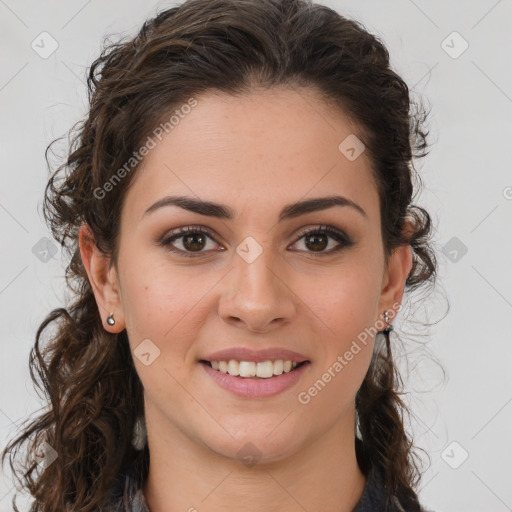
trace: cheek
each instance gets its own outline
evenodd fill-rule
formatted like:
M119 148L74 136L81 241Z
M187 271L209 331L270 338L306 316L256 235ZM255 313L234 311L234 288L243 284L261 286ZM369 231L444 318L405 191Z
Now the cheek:
M309 384L313 385L312 393L319 397L316 401L318 407L331 407L336 404L332 412L335 415L351 404L365 376L371 360L374 344L374 332L371 328L375 321L380 293L381 276L379 272L378 262L368 260L359 254L357 258L347 259L346 264L335 270L331 268L328 272L303 279L298 283L300 297L307 297L306 304L309 318L315 321L315 333L317 346L318 366Z
M325 335L335 340L335 344L339 350L343 349L344 345L374 323L376 317L380 294L381 275L377 271L367 267L363 259L362 263L347 264L335 270L332 269L327 273L306 278L302 277L297 283L299 297L306 297L305 304L316 317Z
M204 292L201 293L202 286L190 286L190 276L178 269L173 272L171 266L160 261L152 261L142 252L138 256L132 252L132 258L126 258L122 270L121 280L123 284L122 291L123 310L125 315L126 327L132 346L146 338L153 339L159 347L174 336L179 329L187 314L200 300Z
M374 332L370 329L373 323L377 298L374 288L369 281L353 278L340 279L339 285L332 287L329 292L316 297L318 309L311 307L322 321L317 322L318 330L315 329L318 359L315 370L307 383L308 388L301 390L305 394L298 398L303 403L311 403L314 410L313 417L317 414L327 414L333 422L352 408L355 396L363 381L371 361L374 347ZM365 283L369 286L360 286Z

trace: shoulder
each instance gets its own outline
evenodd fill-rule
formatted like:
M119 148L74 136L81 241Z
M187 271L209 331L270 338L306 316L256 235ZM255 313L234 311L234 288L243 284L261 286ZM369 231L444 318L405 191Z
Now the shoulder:
M422 506L419 502L418 497L415 495L415 503L405 505L404 500L397 496L392 496L390 506L386 507L386 502L387 494L384 479L384 474L382 470L376 467L372 467L369 471L367 477L367 481L360 499L356 506L351 512L436 512Z
M140 463L135 463L126 470L119 474L109 491L105 512L150 512L142 490L144 479L144 475L141 469Z

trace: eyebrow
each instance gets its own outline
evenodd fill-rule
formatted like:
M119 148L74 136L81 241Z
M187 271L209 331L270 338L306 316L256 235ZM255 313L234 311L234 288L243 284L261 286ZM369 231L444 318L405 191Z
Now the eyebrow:
M144 212L143 217L163 207L172 206L176 206L188 211L202 215L217 218L231 220L235 217L234 211L226 205L196 199L184 196L166 196L156 202L152 205ZM282 209L279 215L279 222L297 217L309 213L324 210L336 206L349 207L357 211L367 219L367 215L363 208L353 201L343 196L336 195L327 197L309 199L289 204Z

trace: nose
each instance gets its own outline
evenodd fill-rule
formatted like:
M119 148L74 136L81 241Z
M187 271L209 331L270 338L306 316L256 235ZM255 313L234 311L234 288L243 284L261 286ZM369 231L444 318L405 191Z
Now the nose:
M296 312L296 298L292 291L289 274L284 265L278 265L269 250L264 250L256 260L249 263L237 254L234 255L233 262L234 267L222 282L223 287L219 304L219 316L226 322L238 327L243 327L254 333L265 333L290 322Z

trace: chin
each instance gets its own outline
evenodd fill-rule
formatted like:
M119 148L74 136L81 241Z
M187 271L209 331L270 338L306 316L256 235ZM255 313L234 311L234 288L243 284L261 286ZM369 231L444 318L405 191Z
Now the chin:
M284 460L300 450L299 444L297 441L297 436L290 432L289 435L282 432L278 434L277 430L268 436L268 431L255 434L236 435L231 438L221 440L217 443L213 443L209 444L210 448L220 456L235 460L249 467L268 465Z

